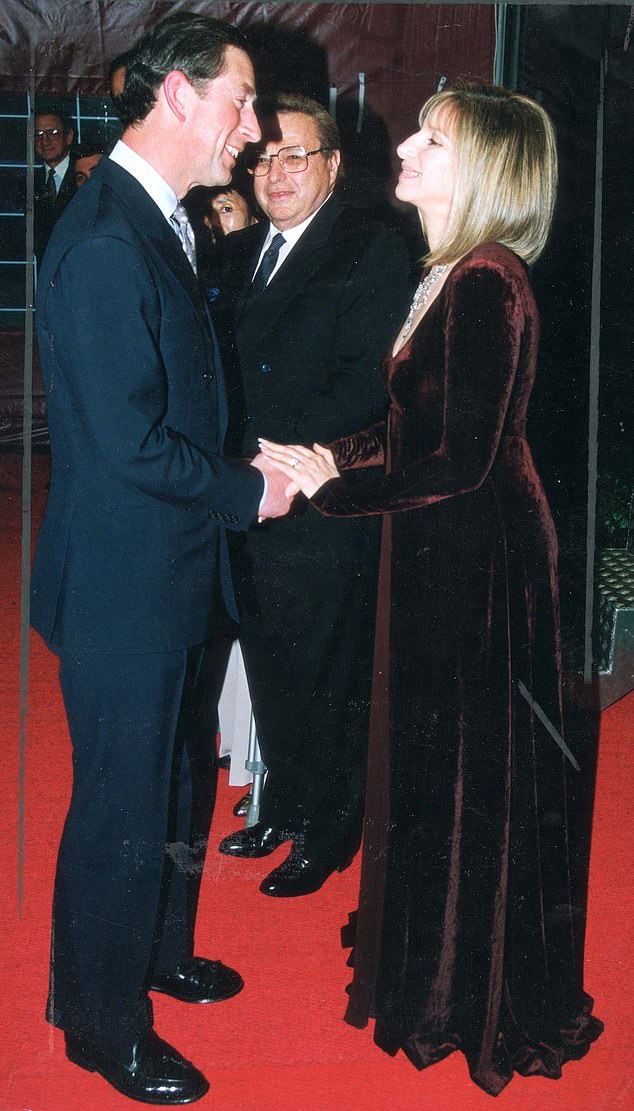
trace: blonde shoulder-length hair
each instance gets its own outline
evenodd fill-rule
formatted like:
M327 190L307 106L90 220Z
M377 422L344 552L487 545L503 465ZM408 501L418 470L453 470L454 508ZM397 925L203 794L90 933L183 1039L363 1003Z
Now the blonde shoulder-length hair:
M452 89L435 94L423 105L418 119L421 126L433 115L435 124L448 134L454 153L454 188L447 224L441 239L424 259L429 264L453 262L481 243L494 241L504 245L532 264L542 252L551 226L557 187L557 154L554 130L549 117L542 107L530 98L500 87L465 82Z

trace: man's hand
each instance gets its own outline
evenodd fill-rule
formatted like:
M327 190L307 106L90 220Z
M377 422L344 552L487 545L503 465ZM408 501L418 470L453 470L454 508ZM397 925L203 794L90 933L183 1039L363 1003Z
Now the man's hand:
M274 518L286 515L289 511L293 498L298 491L298 487L289 481L287 477L260 453L251 461L251 465L255 467L264 475L267 484L266 495L259 508L258 515L259 521L269 518Z

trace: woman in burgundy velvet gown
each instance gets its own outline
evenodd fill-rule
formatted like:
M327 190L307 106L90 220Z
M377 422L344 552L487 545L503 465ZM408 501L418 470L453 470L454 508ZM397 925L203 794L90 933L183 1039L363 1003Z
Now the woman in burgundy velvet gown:
M387 422L325 448L263 444L263 451L328 515L385 514L379 601L364 853L347 1022L360 1027L375 1017L375 1041L390 1054L401 1048L420 1069L460 1048L475 1082L495 1096L517 1072L559 1078L564 1061L582 1056L602 1029L583 990L583 912L571 887L571 855L578 849L568 820L567 777L574 773L562 745L557 542L551 514L526 439L526 414L536 370L539 322L525 264L539 257L549 231L556 184L556 155L552 126L541 108L525 97L488 86L467 86L437 94L421 110L420 131L403 142L397 197L417 205L428 244L428 270L384 369L391 402Z

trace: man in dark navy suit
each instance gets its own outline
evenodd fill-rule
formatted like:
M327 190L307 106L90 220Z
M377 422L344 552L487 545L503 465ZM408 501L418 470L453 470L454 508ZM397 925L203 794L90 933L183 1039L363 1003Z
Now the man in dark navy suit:
M70 121L54 106L41 105L35 115L35 149L44 166L36 173L35 186L34 209L35 253L40 265L55 224L73 197L76 189L74 159L71 149L74 138L74 130Z
M280 442L322 443L361 430L384 416L387 404L378 364L396 331L407 300L408 259L400 236L361 212L344 206L334 192L340 161L340 142L336 123L322 105L305 96L283 94L262 114L263 141L252 153L255 195L268 220L226 238L227 277L236 290L235 331L240 378L233 395L244 394L245 421L239 450L248 457L258 451L258 435ZM378 549L378 520L325 519L304 501L287 518L247 532L240 579L242 609L240 635L263 758L268 770L258 824L225 837L219 851L245 858L266 856L284 842L293 841L289 855L260 885L264 894L279 897L302 896L318 890L334 870L348 863L359 845L364 792Z
M254 74L241 32L211 18L182 15L159 25L137 44L120 101L124 134L109 158L104 158L53 232L39 276L37 310L39 346L47 388L53 467L48 504L39 537L33 576L32 613L35 627L60 657L60 677L73 746L74 788L58 857L48 1018L65 1032L66 1055L131 1098L160 1105L199 1099L209 1087L203 1074L154 1032L148 991L159 991L198 1004L228 998L243 987L239 975L219 962L193 956L193 926L211 814L214 765L215 691L208 686L224 621L237 616L227 555L226 530L245 530L252 521L287 511L286 481L264 472L266 465L227 460L222 454L227 410L217 344L194 272L191 231L178 201L192 185L228 183L239 152L260 134L254 111Z

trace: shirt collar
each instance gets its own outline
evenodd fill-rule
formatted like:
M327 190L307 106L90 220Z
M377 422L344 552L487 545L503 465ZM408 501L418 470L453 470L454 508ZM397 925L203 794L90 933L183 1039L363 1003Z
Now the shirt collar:
M170 221L178 203L178 199L174 191L155 169L141 156L121 140L118 140L109 157L134 177L157 205L167 221Z
M55 176L59 179L60 183L63 181L70 164L70 154L67 154L63 160L54 167Z

